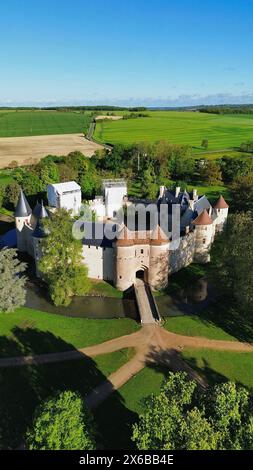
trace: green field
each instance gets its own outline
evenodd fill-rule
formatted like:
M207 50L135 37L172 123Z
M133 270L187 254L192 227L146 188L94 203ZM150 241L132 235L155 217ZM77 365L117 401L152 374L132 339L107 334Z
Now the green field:
M9 110L7 111L0 111L0 137L14 137L25 136L46 135L63 134L83 132L87 130L87 126L89 126L90 120L90 113L71 112L51 111L30 111L32 110L22 111Z
M167 376L169 369L165 367L160 366L158 367L146 367L136 375L95 410L95 417L100 429L103 433L103 443L106 449L116 448L121 449L135 448L131 441L132 429L132 424L138 420L138 415L145 411L144 399L151 394L158 394L163 381ZM252 389L253 387L253 353L245 353L221 351L217 351L206 349L185 349L182 354L183 359L192 367L196 370L211 384L222 382L229 380L234 381Z
M36 354L70 350L77 348L81 348L106 341L122 335L126 335L138 330L139 326L135 321L126 318L105 320L97 320L82 318L75 318L43 312L24 307L22 307L11 313L0 313L0 357L7 357L31 354Z
M26 430L31 423L33 414L36 406L43 400L61 390L72 390L80 393L83 398L95 387L107 379L106 378L124 364L132 357L133 353L132 349L126 349L93 358L85 358L57 363L10 368L0 368L0 449L16 448L23 441Z
M214 115L202 113L192 112L162 111L150 111L148 117L134 119L114 121L110 121L97 124L94 136L96 140L103 142L115 144L118 143L130 144L134 142L145 141L154 142L160 140L167 140L172 143L189 145L199 150L203 139L208 139L209 143L209 150L223 149L237 147L244 141L253 140L253 115Z

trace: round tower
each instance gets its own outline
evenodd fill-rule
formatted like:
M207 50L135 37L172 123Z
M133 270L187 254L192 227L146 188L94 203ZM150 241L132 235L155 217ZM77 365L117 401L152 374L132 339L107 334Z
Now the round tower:
M218 232L222 230L226 221L227 220L229 207L222 195L221 194L219 198L214 206L213 210L215 218L214 220L216 227L216 231Z
M194 231L195 235L195 248L194 257L193 261L199 263L205 263L210 261L210 256L209 252L214 236L214 227L213 222L208 213L206 209L204 209L193 222L195 229Z
M166 287L168 283L169 261L169 241L159 225L157 225L155 229L152 231L150 241L150 254L149 275L148 277L149 283L152 288L157 290Z
M38 264L42 254L41 247L41 240L47 236L47 232L46 232L42 221L48 218L48 213L45 208L42 201L40 208L38 206L36 215L37 221L36 226L34 230L32 235L33 241L33 245L34 257L36 268L36 273L37 277L42 277L41 273L38 268Z
M125 225L120 232L118 237L114 244L116 260L115 265L115 285L118 289L123 291L127 289L133 285L135 281L135 247L133 238L131 238L131 234Z
M17 238L17 249L23 252L29 251L29 247L31 226L31 219L32 211L21 188L17 205L14 213L16 230Z

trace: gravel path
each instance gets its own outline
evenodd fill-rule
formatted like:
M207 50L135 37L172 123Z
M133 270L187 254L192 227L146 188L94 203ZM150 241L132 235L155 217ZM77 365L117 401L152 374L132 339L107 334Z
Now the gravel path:
M145 325L137 332L107 341L103 343L88 347L76 350L56 353L14 357L0 359L0 367L12 367L53 363L69 360L91 357L116 351L126 348L134 348L136 352L134 357L112 374L86 397L87 406L93 408L97 406L109 396L113 391L118 389L147 365L152 364L162 364L175 371L180 370L184 370L199 383L202 387L206 387L206 383L201 376L184 362L180 354L184 348L205 348L217 350L245 352L253 352L253 344L231 341L213 340L202 337L194 337L181 335L169 332L158 325Z

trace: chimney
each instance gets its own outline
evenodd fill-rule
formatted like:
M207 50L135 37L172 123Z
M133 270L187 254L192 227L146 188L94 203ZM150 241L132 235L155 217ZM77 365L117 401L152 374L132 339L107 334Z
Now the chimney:
M192 211L194 211L194 200L189 200L189 206Z
M181 188L180 187L176 187L175 193L175 197L178 197L180 193Z
M185 234L188 234L190 230L190 226L189 225L185 227Z
M162 198L164 195L166 189L165 186L160 186L159 193L159 198Z
M196 201L198 196L197 195L197 189L193 189L193 200Z

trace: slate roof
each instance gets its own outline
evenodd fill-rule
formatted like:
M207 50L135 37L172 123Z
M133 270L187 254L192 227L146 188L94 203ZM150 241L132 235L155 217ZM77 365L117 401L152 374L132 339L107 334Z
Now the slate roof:
M33 212L32 212L35 217L38 218L41 208L41 203L39 203L38 200L33 210Z
M25 217L29 216L32 212L32 211L23 192L23 191L21 188L17 205L14 213L15 217Z
M106 224L106 225L101 222L87 222L85 221L80 223L80 229L84 231L84 236L82 240L83 245L87 245L101 247L108 247L108 248L112 247L112 244L115 239L117 227L116 224ZM112 235L114 239L109 239L106 235L106 228L104 227L108 227L108 229ZM115 235L112 234L115 233Z
M37 217L38 218L36 226L34 231L33 232L32 236L36 238L43 238L47 236L47 232L45 230L43 226L43 221L44 219L49 217L48 213L43 204L42 202L40 205L40 210L38 207L37 214L38 214Z

